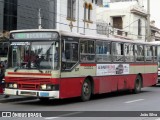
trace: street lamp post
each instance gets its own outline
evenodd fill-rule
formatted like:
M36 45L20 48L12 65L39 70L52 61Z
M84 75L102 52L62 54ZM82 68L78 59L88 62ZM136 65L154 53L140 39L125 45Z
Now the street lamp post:
M41 7L38 12L38 28L41 29L42 28L41 23Z

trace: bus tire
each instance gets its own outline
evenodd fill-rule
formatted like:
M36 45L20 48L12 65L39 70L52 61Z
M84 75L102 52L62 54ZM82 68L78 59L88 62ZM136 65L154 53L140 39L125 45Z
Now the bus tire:
M86 101L90 100L91 94L91 89L92 91L91 85L91 81L89 79L85 79L82 86L81 95L81 99L82 101Z
M142 82L142 80L141 76L138 75L135 80L134 88L133 93L135 93L136 94L141 92Z

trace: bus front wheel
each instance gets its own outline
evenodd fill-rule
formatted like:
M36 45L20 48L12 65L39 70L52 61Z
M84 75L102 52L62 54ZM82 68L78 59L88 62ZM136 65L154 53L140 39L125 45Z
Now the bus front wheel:
M82 87L81 96L81 100L84 101L88 101L90 99L91 95L91 83L89 79L85 79L87 80L84 80Z
M138 75L135 80L134 89L133 93L134 92L136 94L140 92L141 92L142 82L141 76Z

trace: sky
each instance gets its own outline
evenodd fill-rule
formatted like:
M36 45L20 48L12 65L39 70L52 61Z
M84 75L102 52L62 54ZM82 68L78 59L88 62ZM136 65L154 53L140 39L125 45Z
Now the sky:
M160 0L150 0L150 13L151 17L150 20L155 20L155 24L157 28L158 27L160 30ZM147 8L147 0L140 0L138 1L142 1L143 5L144 3L144 8Z
M150 17L151 22L153 19L155 22L155 26L159 28L160 30L160 0L150 0L150 11L151 19ZM144 7L147 11L147 0L139 0L140 4L144 6ZM107 2L111 0L104 0L104 3L106 1Z

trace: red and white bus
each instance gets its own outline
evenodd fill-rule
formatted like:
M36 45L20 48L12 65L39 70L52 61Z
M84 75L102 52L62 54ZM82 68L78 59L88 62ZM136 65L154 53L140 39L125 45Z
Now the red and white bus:
M10 42L8 69L6 70L5 77L5 84L6 82L5 93L6 95L29 96L33 96L38 98L41 100L45 100L50 98L59 99L67 98L76 97L80 96L83 101L89 100L92 94L97 94L108 93L108 92L124 90L132 90L136 93L140 92L142 87L151 86L156 84L157 80L157 70L158 66L157 61L157 48L153 43L136 42L134 41L103 37L94 36L90 36L67 32L47 29L38 29L34 30L21 30L11 31L9 40Z

